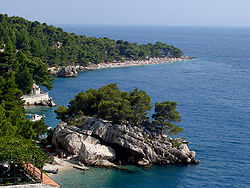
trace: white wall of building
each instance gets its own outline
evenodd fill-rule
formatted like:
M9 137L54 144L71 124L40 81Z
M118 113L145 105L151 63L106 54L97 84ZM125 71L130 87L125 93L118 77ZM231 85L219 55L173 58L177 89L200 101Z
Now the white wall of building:
M24 95L23 94L22 99L25 100L25 105L34 105L36 103L38 104L42 102L43 101L49 101L49 95L47 91L46 93L42 93L35 95Z

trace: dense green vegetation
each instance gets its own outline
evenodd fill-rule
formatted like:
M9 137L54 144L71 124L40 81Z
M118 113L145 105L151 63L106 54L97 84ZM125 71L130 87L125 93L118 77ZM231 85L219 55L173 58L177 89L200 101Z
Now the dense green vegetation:
M36 21L34 22L28 21L20 17L9 17L6 15L0 14L0 48L10 40L17 50L21 50L29 57L37 57L49 65L66 65L76 63L83 65L88 65L89 62L96 63L107 62L122 61L126 59L144 59L158 57L164 57L168 56L179 57L183 55L182 51L174 46L165 44L161 42L138 45L137 43L131 43L127 41L119 40L115 41L108 38L103 38L87 37L83 35L80 36L73 33L64 32L62 28L57 28L53 26L49 26L45 23L42 24Z
M31 163L39 167L48 161L48 157L44 152L37 148L35 142L33 142L27 139L21 138L23 137L3 136L5 137L0 137L0 161L7 161L13 163L22 163L23 161Z
M120 91L117 84L110 84L96 90L94 89L90 89L85 92L81 92L74 97L69 103L68 108L64 106L59 106L57 110L55 110L58 118L64 121L74 121L75 117L79 117L83 115L96 117L112 121L112 123L126 124L127 125L138 126L143 124L143 122L148 121L147 111L152 108L151 104L151 99L145 91L136 89L130 92ZM151 117L155 120L151 121L154 125L161 128L162 132L170 135L174 135L179 133L183 131L183 129L173 124L175 122L179 122L181 117L176 110L177 102L164 101L164 102L155 104L155 114Z
M18 76L18 71L14 73L14 66L10 65L7 69L7 65L14 61L10 61L10 63L6 63L6 70L1 66L0 83L0 139L0 161L6 160L9 161L14 161L18 160L20 161L26 159L30 162L36 161L36 163L43 164L46 157L36 146L33 140L37 140L39 136L43 134L47 131L47 127L44 123L44 120L33 122L29 120L25 119L25 111L23 106L23 102L21 98L22 94L22 91L18 89L17 81L15 76ZM11 58L13 54L4 53L4 57L7 59ZM7 62L1 60L1 65ZM18 60L13 60L16 62Z
M5 136L10 135L14 136L16 135L20 135L28 139L35 139L40 135L45 133L47 127L45 126L43 121L33 122L30 121L25 119L25 111L23 105L23 101L21 100L22 92L18 89L16 84L15 83L15 77L13 71L11 71L6 74L5 78L1 76L0 77L0 136Z
M0 53L0 76L5 77L11 70L14 74L15 79L15 83L17 84L18 89L20 89L23 93L24 94L29 94L31 90L34 80L37 84L42 85L50 89L52 88L52 79L50 74L49 74L47 65L44 63L38 58L30 56L25 55L21 50L17 51L15 47L9 39L5 47L4 52Z
M183 131L183 129L173 124L173 122L180 122L181 120L181 115L180 117L179 112L176 111L177 103L178 102L163 101L165 102L159 103L157 102L155 105L155 112L152 117L153 119L154 117L153 123L161 127L162 131L163 131L167 134L172 135L174 135L178 133Z
M30 93L31 88L34 81L39 84L45 86L50 89L52 86L52 80L50 75L47 70L47 65L38 58L30 57L28 58L21 50L17 51L10 40L6 44L4 52L0 53L0 139L0 161L19 162L25 161L40 165L43 164L47 156L46 154L36 147L34 140L37 140L39 136L47 132L47 127L44 123L44 120L33 122L29 120L25 119L24 101L21 100L21 95Z
M119 40L115 41L108 38L100 38L81 36L71 33L64 32L63 29L52 26L48 26L46 23L32 22L20 17L8 17L8 15L0 14L0 50L0 76L11 70L15 72L16 83L19 89L25 94L31 93L30 92L33 81L50 89L52 88L52 80L47 66L68 65L77 64L86 66L90 63L115 62L130 59L134 60L168 56L179 57L183 55L182 51L176 47L159 42L139 45L136 43L131 43L127 41Z

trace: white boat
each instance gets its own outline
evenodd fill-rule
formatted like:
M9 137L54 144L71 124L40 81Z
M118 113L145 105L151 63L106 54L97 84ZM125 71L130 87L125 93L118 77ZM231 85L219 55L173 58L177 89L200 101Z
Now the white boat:
M33 114L32 117L31 121L37 121L41 120L44 116L41 116L37 114Z
M44 114L43 116L36 114L26 114L27 116L31 116L31 119L29 120L34 121L38 121L42 119L42 118L46 116Z

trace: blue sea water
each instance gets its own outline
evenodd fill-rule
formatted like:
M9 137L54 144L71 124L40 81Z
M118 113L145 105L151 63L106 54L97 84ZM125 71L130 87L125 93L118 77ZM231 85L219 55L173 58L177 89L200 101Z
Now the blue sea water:
M196 151L200 165L180 165L154 166L147 169L129 166L130 171L109 170L93 168L85 174L73 169L64 171L52 177L64 187L107 188L125 187L130 188L153 187L157 188L168 187L250 187L250 137L249 133L250 119L250 28L224 28L202 27L170 27L156 26L152 27L146 26L87 26L65 25L63 27L66 31L89 36L102 37L109 37L115 39L121 39L139 43L146 43L160 41L172 44L182 49L186 55L198 57L196 60L174 63L123 68L97 70L80 73L77 78L57 78L54 82L54 89L49 93L58 105L67 105L69 100L80 91L92 88L98 88L106 84L116 82L121 90L132 90L137 87L144 90L151 96L153 105L156 101L170 100L178 102L178 110L182 116L182 122L178 124L186 130L179 136L188 137L190 149ZM27 112L34 111L41 114L46 113L46 124L55 127L58 122L53 111L56 108L40 107L27 108Z

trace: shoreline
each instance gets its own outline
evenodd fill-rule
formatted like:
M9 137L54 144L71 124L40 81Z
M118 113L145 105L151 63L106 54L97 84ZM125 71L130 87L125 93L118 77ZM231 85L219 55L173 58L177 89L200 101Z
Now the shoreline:
M83 68L83 69L88 70L102 69L111 68L127 67L138 66L155 64L170 63L177 62L181 62L187 60L191 60L195 58L190 57L182 56L184 57L176 58L167 57L163 58L152 58L149 60L128 60L123 62L105 63L93 64L88 67ZM81 70L81 66L75 66L80 70Z
M74 158L66 159L62 159L55 156L54 155L53 163L51 164L45 163L44 168L43 166L43 170L52 170L56 171L58 168L58 174L61 174L59 173L65 170L71 169L75 168L73 167L75 166L79 168L86 169L84 170L89 170L89 168L82 164L83 165L79 165L79 161L78 159L73 157ZM48 173L48 176L53 175L53 173Z
M92 63L88 66L74 65L65 66L53 67L49 67L48 69L51 73L53 75L57 76L58 73L62 68L67 67L71 67L78 72L81 71L85 71L102 69L115 68L129 67L138 66L149 65L167 63L181 62L183 61L195 59L194 57L183 56L178 58L174 57L155 58L152 58L148 60L127 60L123 62L101 63L97 64ZM77 76L77 74L74 74L74 76ZM67 77L71 77L69 76L64 76Z

